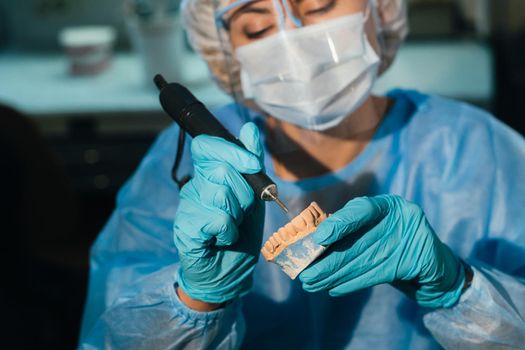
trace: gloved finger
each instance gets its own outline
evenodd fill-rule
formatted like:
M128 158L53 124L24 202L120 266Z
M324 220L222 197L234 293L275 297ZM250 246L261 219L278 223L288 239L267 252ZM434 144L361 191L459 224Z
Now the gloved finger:
M302 271L299 277L303 284L303 288L308 291L314 291L325 290L336 286L351 277L353 269L360 267L360 255L356 254L356 251L352 251L349 248L348 251L342 250L341 251L335 250L324 256ZM371 243L375 245L379 244L378 241ZM365 263L365 268L371 266Z
M214 161L196 164L195 169L195 178L198 179L196 185L202 193L212 191L213 184L226 186L236 199L238 202L241 209L245 210L251 206L255 198L253 191L241 174L228 164ZM232 211L230 214L235 217L238 218L242 213Z
M239 140L243 143L247 150L254 154L260 159L262 159L263 153L263 148L260 139L260 132L256 125L252 122L247 122L249 123L244 124L240 131Z
M228 164L240 173L247 174L254 174L262 170L262 166L256 155L245 149L221 138L207 135L200 135L192 140L191 149L192 156L195 164L212 161Z
M384 239L388 234L389 227L386 226L386 220L382 220L381 222L354 241L355 236L348 237L344 242L339 242L336 246L332 246L326 255L323 256L303 271L299 277L305 286L305 290L314 291L330 289L347 280L362 274L378 265L381 265L386 259L392 255L392 249L398 248L396 244L399 240L396 238L394 243Z
M200 203L195 201L195 190L191 185L191 181L181 190L181 202L178 208L175 216L174 225L175 239L185 251L196 254L201 254L203 249L207 249L212 244L219 246L230 245L236 242L238 237L238 229L233 217L218 208L207 208Z
M209 208L217 208L233 217L237 225L241 224L243 217L243 211L238 199L229 186L208 181L200 176L196 176L195 179L197 183L202 182L206 182L205 186L203 185L197 185L197 187L202 189L199 193L200 202L205 206ZM244 196L248 197L248 193Z
M330 245L355 232L367 226L374 224L384 217L388 211L388 205L383 199L363 197L359 197L348 202L343 208L331 215L321 223L313 234L313 239L317 244L326 245Z
M174 222L174 229L176 244L177 248L183 247L182 251L194 255L202 256L204 250L208 250L212 245L221 246L233 245L238 239L238 227L233 223L233 219L219 210L201 210L200 216L192 216L191 221L181 213Z
M359 276L353 279L351 279L329 290L329 295L335 297L342 296L352 292L371 287L388 282L389 277L389 273L381 266L377 266L366 273Z
M207 224L203 226L201 231L205 237L208 236L214 236L216 240L215 243L216 246L226 246L233 245L237 241L239 233L238 228L235 222L233 217L223 211L219 209L213 209L206 213L202 214L209 215L210 219Z

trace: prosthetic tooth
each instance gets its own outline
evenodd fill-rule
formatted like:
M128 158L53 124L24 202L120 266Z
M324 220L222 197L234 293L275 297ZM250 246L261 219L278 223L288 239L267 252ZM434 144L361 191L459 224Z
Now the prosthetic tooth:
M300 215L302 216L305 221L307 225L307 227L311 227L315 226L315 219L314 215L310 209L310 207L309 207L303 211Z
M282 242L285 242L289 240L290 236L288 232L288 231L281 227L277 232L277 233L273 235L277 235Z
M307 224L303 217L302 217L301 213L292 220L291 223L295 229L294 232L293 236L294 236L299 232L303 231L307 226Z
M315 221L315 226L318 226L320 222L321 218L323 212L322 211L316 202L312 202L311 206L310 207L315 218L314 223Z
M295 236L298 232L298 230L290 223L289 223L279 230L280 232L281 230L285 232L287 237L291 237Z
M270 239L269 239L273 246L273 249L277 249L280 245L280 242L276 239L275 234L271 236Z
M312 202L309 208L311 209L311 211L314 215L317 218L321 216L321 213L322 211L316 202Z

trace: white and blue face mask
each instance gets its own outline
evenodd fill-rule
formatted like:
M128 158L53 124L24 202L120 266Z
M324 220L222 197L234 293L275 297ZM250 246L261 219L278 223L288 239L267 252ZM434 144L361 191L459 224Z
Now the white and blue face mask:
M299 11L294 11L293 2L274 0L260 0L258 1L244 1L241 6L247 13L270 12L264 5L272 5L274 10L265 20L265 28L269 26L274 29L272 33L237 48L234 55L241 65L241 78L242 90L245 97L252 100L264 111L274 117L310 130L325 130L338 125L343 120L354 112L368 97L376 79L380 61L378 56L368 41L364 28L370 10L360 11L306 25L296 15ZM258 7L249 12L248 5L258 3ZM338 0L325 1L335 7ZM308 4L309 0L302 0L301 4ZM228 10L230 14L235 2ZM309 1L317 4L320 1Z

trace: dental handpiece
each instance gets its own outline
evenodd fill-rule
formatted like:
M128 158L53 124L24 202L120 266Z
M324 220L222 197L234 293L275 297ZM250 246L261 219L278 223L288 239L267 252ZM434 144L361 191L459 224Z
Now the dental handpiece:
M179 126L193 138L203 134L213 136L220 137L245 149L245 146L227 130L195 96L185 87L177 83L167 83L165 79L158 73L154 78L155 83L160 92L159 97L160 103L164 110ZM279 198L276 184L262 171L255 174L242 174L242 175L258 197L262 200L267 201L275 201L284 212L288 213L288 209Z

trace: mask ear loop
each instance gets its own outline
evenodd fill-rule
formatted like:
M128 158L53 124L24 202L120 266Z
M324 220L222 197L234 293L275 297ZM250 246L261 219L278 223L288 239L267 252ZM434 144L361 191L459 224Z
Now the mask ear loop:
M385 40L384 33L383 29L381 25L381 20L379 15L378 8L377 0L369 0L365 13L364 24L371 17L374 23L375 28L376 32L376 37L378 41L380 53L378 53L381 58L383 58L383 47L385 47ZM383 61L383 59L380 60Z
M229 23L224 20L224 15L231 10L236 7L244 5L255 1L253 0L238 0L224 7L215 14L216 30L223 52L224 58L224 66L225 72L228 72L229 80L228 88L235 102L235 110L245 123L252 120L247 109L242 106L242 102L243 98L240 96L240 92L235 90L234 76L232 66L233 65L232 61L235 60L233 49L229 50L229 54L227 48L231 45L227 37L228 36L225 32L229 31ZM217 7L219 9L220 1L216 0L215 3Z
M284 6L285 11L288 18L290 18L290 19L294 25L294 26L298 28L303 27L303 24L301 20L294 15L292 9L291 11L289 0L283 0Z
M278 26L280 31L281 31L285 30L285 18L281 5L280 0L272 0L272 3L278 15Z

